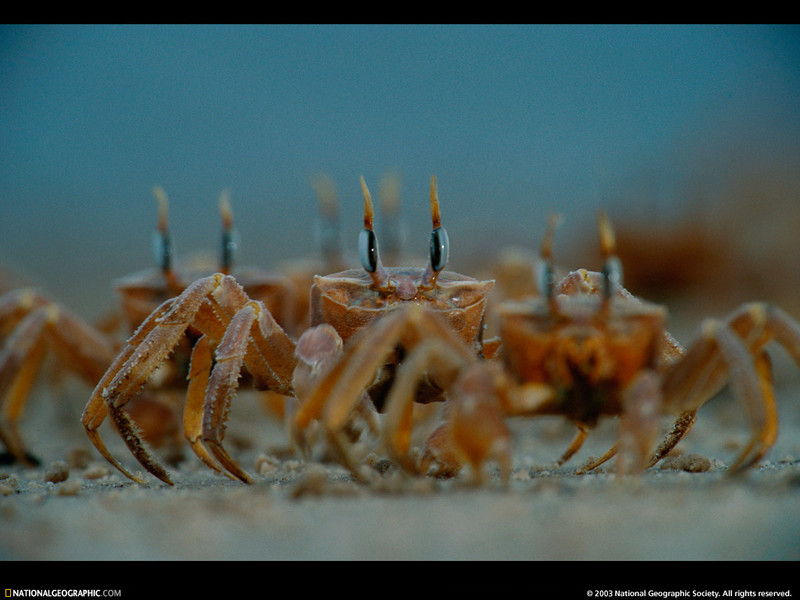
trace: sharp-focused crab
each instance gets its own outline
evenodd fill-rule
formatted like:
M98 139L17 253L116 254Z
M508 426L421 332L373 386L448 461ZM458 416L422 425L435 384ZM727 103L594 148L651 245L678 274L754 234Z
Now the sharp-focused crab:
M303 359L294 375L295 389L299 404L291 422L293 439L304 450L307 445L306 432L312 423L320 423L332 448L338 452L340 460L358 476L357 458L349 454L346 427L353 415L364 411L365 390L371 406L383 410L387 392L391 389L397 367L403 362L406 351L428 335L426 326L440 327L466 345L473 356L488 356L496 351L496 343L482 340L487 296L494 283L490 280L482 281L444 269L448 258L449 243L446 231L441 224L435 177L431 182L432 229L427 267L384 267L379 254L377 238L373 230L373 209L369 192L362 181L365 204L364 226L359 239L359 253L363 269L352 269L315 279L311 294L312 322L327 324L305 334L298 344L298 353ZM424 378L414 389L414 402L425 403L443 399L443 382L433 376ZM331 348L315 359L311 348Z
M747 468L762 458L776 440L777 420L768 355L763 346L772 339L779 342L800 365L800 326L779 308L759 302L742 306L723 321L709 320L702 325L698 339L685 350L665 331L666 308L636 299L621 286L621 266L614 253L613 233L607 219L601 216L600 229L604 265L602 273L575 270L559 283L555 282L551 258L552 224L542 246L538 277L542 294L529 300L502 303L497 315L502 346L501 361L482 361L443 327L434 327L434 314L413 313L427 333L408 352L387 399L387 417L384 430L385 446L391 457L408 471L427 473L431 467L452 474L468 463L477 477L482 478L484 464L496 459L507 481L510 468L511 435L504 419L508 416L563 415L576 424L579 432L559 462L573 457L601 416L620 416L618 444L588 468L596 467L622 449L621 472L637 471L656 463L687 433L700 407L728 384L744 403L754 434L729 470L734 472ZM423 373L448 383L449 403L445 423L430 436L420 461L414 459L409 447L416 387ZM392 321L385 320L360 341L367 348L378 348ZM661 416L679 415L671 431L654 452Z
M113 285L119 297L120 311L100 325L94 326L35 289L15 290L0 297L0 330L5 338L0 358L0 401L3 407L0 422L0 438L12 456L23 463L34 462L19 436L18 423L47 351L54 354L60 366L73 373L92 387L97 383L120 351L122 343L116 334L117 327L126 327L130 333L160 302L181 292L191 274L178 269L174 263L168 225L168 199L161 188L155 188L159 209L158 229L156 240L158 267L138 272L116 281ZM170 435L171 403L167 398L172 390L185 388L185 369L192 342L188 336L181 343L172 360L160 371L158 380L141 393L129 408L136 411L145 425L144 433L153 443L163 434ZM292 322L291 284L279 276L254 269L244 269L240 276L252 295L264 300L286 324ZM232 268L233 234L232 214L227 196L223 195L219 201L223 222L222 256L218 267L225 272Z
M198 279L154 310L142 323L98 383L85 409L83 423L96 448L122 472L136 480L107 450L96 430L107 414L111 416L129 449L146 470L168 484L172 481L163 466L148 452L124 408L171 354L189 328L200 334L192 350L184 414L185 435L196 455L211 468L249 483L251 479L222 446L228 413L243 369L252 377L255 387L297 397L299 405L292 417L294 439L305 446L307 428L314 422L320 423L346 462L351 460L341 440L347 425L358 416L366 389L379 405L396 361L388 357L384 364L368 369L340 360L342 351L359 330L371 329L397 306L423 304L444 318L476 352L480 351L485 298L493 282L477 280L444 270L448 253L447 235L441 225L435 177L431 182L431 209L433 224L428 265L424 268L384 267L380 260L373 224L373 205L363 177L364 228L358 241L363 270L348 270L315 278L310 295L312 327L295 342L278 323L267 306L249 296L235 278L222 272ZM338 393L340 384L353 393L345 398ZM432 395L441 390L431 383Z

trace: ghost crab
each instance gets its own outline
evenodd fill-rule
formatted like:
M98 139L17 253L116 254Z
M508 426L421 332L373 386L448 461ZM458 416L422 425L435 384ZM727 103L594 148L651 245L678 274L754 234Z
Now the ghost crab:
M341 360L342 352L359 331L372 329L398 306L426 305L460 332L464 340L480 352L485 300L493 282L478 280L444 270L448 255L448 239L440 218L436 177L431 180L430 202L433 225L428 263L425 268L383 267L373 227L373 204L365 182L361 180L364 202L364 227L358 240L363 270L346 270L326 276L315 276L311 292L311 326L295 343L262 302L251 299L234 277L219 272L197 280L175 297L164 302L145 319L96 386L84 413L83 423L96 448L125 475L140 482L107 451L96 430L108 413L134 456L146 470L167 484L172 483L168 473L146 448L123 407L165 361L189 327L200 333L192 351L184 413L184 433L196 455L211 469L244 482L252 481L222 445L227 417L244 368L258 388L296 397L299 405L291 417L292 436L302 448L307 448L307 428L319 422L346 465L356 468L346 444L346 429L365 407L363 392L367 390L377 399L381 397L398 356L386 357L386 362L366 371ZM353 393L345 397L338 394L341 385Z
M117 329L124 327L131 332L152 309L167 298L180 293L189 274L177 268L173 254L168 223L168 199L163 190L157 186L154 190L158 204L158 225L156 243L158 267L136 272L112 283L119 298L119 310L99 324L91 324L38 290L21 288L0 296L0 327L4 343L0 355L0 401L3 407L0 422L0 438L14 460L30 465L37 462L26 449L19 433L19 421L43 363L51 351L57 361L55 366L74 374L90 386L94 386L112 362L123 345L117 337ZM183 371L192 341L188 338L181 342L181 348L159 374L158 380L141 393L130 406L147 424L144 434L154 443L168 441L173 434L170 396L174 390L185 387ZM281 277L254 269L246 269L241 276L253 295L266 301L282 319L292 320L291 309L287 300L293 291ZM220 199L220 210L223 222L222 249L219 268L225 271L232 269L233 219L228 197L223 193Z
M300 352L314 339L324 335L335 341L325 342L336 349L318 362L305 359L294 376L300 404L291 421L293 440L302 451L308 450L307 432L312 423L321 423L330 447L358 478L361 472L357 459L349 450L347 426L354 414L364 414L374 407L382 411L398 367L403 362L406 350L428 335L427 327L439 328L464 343L475 356L487 356L497 351L494 341L483 341L484 321L487 296L493 285L492 280L482 281L444 269L448 259L449 243L446 231L442 226L435 177L431 181L432 229L427 267L386 267L382 264L373 227L372 200L362 178L365 207L364 227L359 238L359 253L363 269L352 269L324 277L316 277L312 293L312 320L329 326L309 333L297 344ZM423 404L443 399L443 389L436 377L424 378L414 391L414 402Z
M772 339L780 343L800 366L800 325L777 307L763 303L745 304L724 320L704 321L697 339L684 350L665 329L666 308L640 300L622 288L621 266L614 252L614 236L608 220L601 214L600 227L603 272L574 271L557 284L553 272L551 252L553 221L542 245L537 273L541 295L529 300L503 303L497 311L502 348L500 361L482 361L439 327L409 351L388 397L384 444L389 456L410 473L428 473L432 467L451 475L468 463L478 481L484 480L484 466L492 459L500 465L503 481L509 481L511 435L504 418L511 416L563 415L577 426L578 434L558 462L564 463L579 450L590 431L602 416L620 417L618 444L583 470L595 468L621 450L620 473L637 472L660 461L692 427L700 407L728 384L744 403L753 432L750 441L729 469L736 474L760 460L774 443L778 429L769 358L763 346ZM414 390L423 370L450 384L446 420L430 437L419 461L410 452ZM662 415L678 415L671 430L654 451ZM377 328L363 343L370 347L383 335Z

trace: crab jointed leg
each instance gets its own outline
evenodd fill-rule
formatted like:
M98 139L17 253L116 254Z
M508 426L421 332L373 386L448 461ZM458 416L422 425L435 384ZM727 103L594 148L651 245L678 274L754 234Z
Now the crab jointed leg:
M751 303L738 308L725 321L709 320L704 322L697 340L689 346L682 358L667 365L662 377L662 389L664 408L680 414L672 430L655 451L646 466L653 466L671 451L690 430L702 405L718 393L729 383L736 397L744 404L753 433L750 440L729 469L731 473L741 472L759 461L773 445L777 437L778 418L769 357L764 348L769 341L781 344L800 366L800 325L778 307L764 303ZM601 457L585 467L584 472L596 468L614 456L617 450L616 445Z
M18 424L47 348L52 349L61 363L92 386L112 361L117 348L113 342L98 332L81 318L56 304L38 292L26 289L6 294L0 300L0 321L13 328L0 353L0 402L2 409L0 416L0 439L14 458L24 464L31 464L34 460L26 451L18 430Z
M430 185L430 205L433 228L426 267L384 267L379 257L371 196L362 178L361 185L364 196L364 228L358 240L362 269L346 269L326 276L314 275L309 295L309 325L289 329L299 337L296 344L273 317L279 315L269 302L258 297L228 274L230 261L224 251L221 272L197 280L153 310L143 321L97 384L84 412L83 423L90 438L102 455L129 477L135 477L110 455L98 432L108 414L131 452L145 469L166 483L172 483L168 473L149 452L125 407L165 363L176 363L173 353L188 357L188 382L184 408L184 433L194 453L210 468L248 483L252 478L235 463L222 444L231 403L244 373L258 389L296 398L300 407L292 417L292 438L305 448L306 429L318 420L329 439L329 448L339 452L341 461L355 472L359 469L350 451L356 426L365 421L376 434L380 410L398 361L402 359L402 345L417 343L403 331L403 323L395 324L395 341L382 349L360 346L359 335L393 313L398 306L425 306L440 315L445 327L452 327L476 355L481 354L486 297L493 284L445 270L448 254L448 238L441 221L435 176ZM167 271L171 265L166 225L160 228L162 266ZM223 248L230 248L231 217L226 203L221 202L224 226ZM440 399L441 389L426 383L424 402ZM414 317L409 317L409 329L413 329ZM172 372L184 372L184 365Z
M294 343L283 331L262 303L250 301L234 315L216 350L216 361L209 380L205 399L203 419L203 441L226 470L242 481L249 482L250 478L232 459L222 445L227 417L243 365L247 365L248 371L256 378L256 387L284 394L292 393L292 376L296 363L294 352Z
M744 403L753 432L751 440L730 468L731 472L741 471L759 461L773 444L777 435L777 416L769 357L763 348L771 339L781 344L800 366L800 325L779 308L765 303L755 303L742 306L724 321L707 320L701 329L701 336L690 346L684 359L674 365L665 373L663 385L666 406L696 411L729 382L734 392Z
M204 437L209 438L218 460L226 460L226 455L221 448L224 421L242 363L246 365L259 387L284 392L289 389L294 362L292 352L284 355L285 348L294 345L260 302L250 301L242 287L231 277L218 273L198 280L189 286L176 298L167 301L145 320L96 387L84 412L83 423L90 438L99 451L127 476L137 479L121 466L106 449L97 431L107 411L117 425L126 444L137 459L147 470L166 483L172 483L165 470L144 446L140 436L122 407L140 391L148 379L165 360L190 327L207 336L205 343L219 344L217 362L209 377L204 404L211 407L209 422L203 422ZM185 423L192 427L198 418L197 381L190 383L190 393ZM195 430L185 432L198 456L206 462L208 455L200 449ZM193 363L189 371L197 380L198 372ZM243 325L250 335L243 338L240 332ZM228 355L232 339L236 350ZM207 350L201 347L193 361ZM254 326L255 316L259 316L258 327ZM252 344L242 343L242 339L252 340ZM198 367L201 371L206 359Z
M308 451L309 442L307 431L313 422L319 424L328 441L328 446L357 478L361 476L359 461L352 451L348 431L355 419L386 407L386 395L407 352L443 328L452 337L461 338L466 354L476 357L482 352L483 319L487 295L494 281L480 281L445 270L449 249L447 233L442 226L436 178L432 177L430 188L430 206L432 227L427 262L425 268L384 266L378 250L372 198L362 177L361 184L364 201L363 228L359 236L359 253L363 271L352 269L326 277L317 277L311 294L318 322L325 322L334 328L343 348L340 354L329 357L324 368L318 368L314 385L294 386L300 404L291 421L293 442L303 451ZM413 401L443 400L440 382L422 376L426 385L414 387Z

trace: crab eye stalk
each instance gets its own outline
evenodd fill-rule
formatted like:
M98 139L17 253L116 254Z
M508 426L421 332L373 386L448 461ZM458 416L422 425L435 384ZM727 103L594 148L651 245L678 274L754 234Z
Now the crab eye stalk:
M547 228L541 245L538 259L535 268L536 281L540 294L546 298L552 310L555 311L556 307L554 290L556 284L554 267L553 269L552 249L555 230L561 221L561 216L554 214L549 217Z
M429 257L425 272L423 276L421 287L425 289L430 289L434 287L439 274L446 266L449 256L449 241L447 233L441 223L441 218L437 187L436 178L434 175L431 179L430 194L430 203L433 229L431 234L429 252Z
M622 266L619 258L615 256L610 256L604 263L602 272L604 284L604 296L607 298L611 298L616 290L622 287Z
M156 261L164 274L171 271L173 254L169 230L168 217L168 197L165 191L159 186L153 187L153 193L158 203L158 218L157 229L154 233L153 238L153 250Z
M314 178L312 183L318 198L318 212L320 221L319 238L320 245L327 272L333 272L344 269L344 261L342 254L339 219L339 201L335 184L327 175L321 174Z
M219 203L219 208L222 220L221 250L220 267L221 271L226 274L230 273L232 269L234 255L238 247L238 241L236 232L233 226L233 215L230 202L230 194L229 190L223 190L220 196Z
M158 203L158 220L157 229L154 233L153 238L153 248L155 259L167 282L168 286L174 291L179 289L179 285L174 266L174 249L171 240L168 221L168 198L166 192L159 186L153 187L153 193Z
M555 277L553 267L551 263L540 258L536 261L535 270L536 284L540 294L550 300L554 295Z
M339 202L336 187L333 181L326 174L320 174L314 178L312 184L318 198L319 232L319 240L326 271L331 272L342 270L344 263L342 256L339 219Z
M610 300L613 295L622 285L622 264L615 252L615 237L613 229L607 216L605 213L600 213L598 221L599 227L601 251L603 258L603 265L602 269L603 279L603 292L605 301Z
M373 225L374 217L374 209L370 193L362 175L361 184L364 200L364 227L359 235L358 244L359 255L363 269L372 277L374 289L385 291L390 289L389 277L380 260L377 238L375 234Z

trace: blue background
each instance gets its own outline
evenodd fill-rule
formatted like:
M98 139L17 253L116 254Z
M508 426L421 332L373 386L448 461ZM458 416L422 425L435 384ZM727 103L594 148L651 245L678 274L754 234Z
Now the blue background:
M113 302L110 279L152 265L150 237L156 218L151 186L161 184L170 195L172 228L179 250L215 249L218 232L217 196L229 187L241 240L241 261L272 267L290 258L316 255L314 175L325 172L338 184L345 244L354 247L361 216L360 174L375 192L385 172L396 171L402 179L403 225L410 252L423 254L429 233L428 180L437 174L444 221L451 236L453 267L468 270L474 256L491 257L506 243L537 245L549 211L565 214L561 246L593 220L599 207L607 208L615 220L634 219L649 224L679 219L699 202L713 209L736 178L751 172L789 180L781 194L795 194L800 163L800 37L796 26L160 26L0 26L0 260L51 290L75 310L90 315Z

